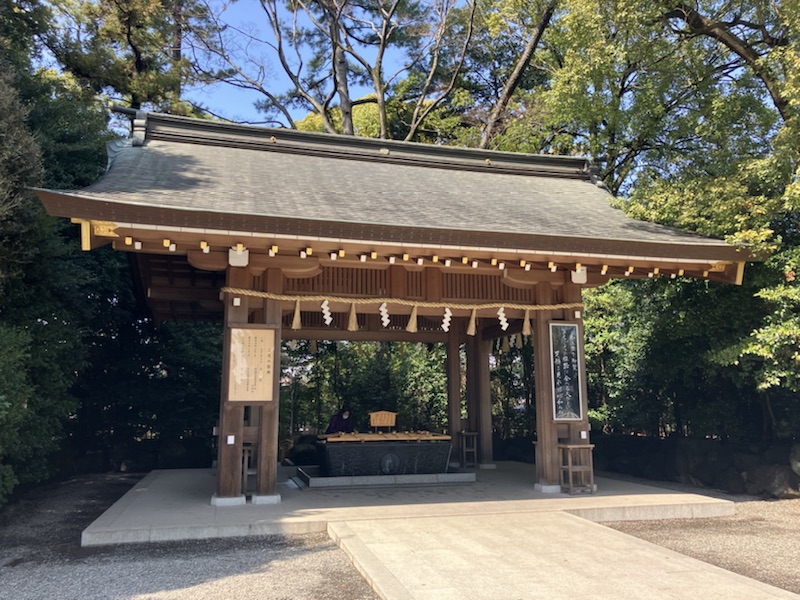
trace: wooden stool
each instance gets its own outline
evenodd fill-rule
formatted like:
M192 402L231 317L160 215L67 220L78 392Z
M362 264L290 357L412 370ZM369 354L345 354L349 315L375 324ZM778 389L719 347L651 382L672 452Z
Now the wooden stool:
M477 432L463 431L461 433L461 452L462 458L461 463L463 468L467 468L469 466L474 468L477 467Z
M247 494L249 490L249 477L257 474L256 466L255 462L256 458L255 452L257 448L255 445L249 444L243 444L242 451L242 474L241 489L243 494Z
M592 456L593 444L558 444L560 460L561 484L562 491L568 491L571 496L576 492L589 492L594 494L595 490L593 474L593 461Z

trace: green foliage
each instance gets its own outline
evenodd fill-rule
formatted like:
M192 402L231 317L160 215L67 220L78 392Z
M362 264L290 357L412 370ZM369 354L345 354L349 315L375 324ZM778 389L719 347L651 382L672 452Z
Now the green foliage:
M0 293L9 279L18 275L24 268L34 250L26 243L25 239L31 226L28 215L32 209L32 198L26 188L39 182L42 175L40 152L32 136L25 126L27 116L21 105L17 92L12 86L12 79L7 75L1 75L0 80L0 150L0 226L5 234L0 239Z
M397 382L400 393L398 404L398 421L404 426L411 430L444 431L447 426L447 398L446 349L444 344L401 344L393 358L394 373L392 378Z
M82 253L75 242L76 228L62 221L48 218L37 200L29 194L11 223L0 224L6 240L15 240L13 255L19 267L0 295L0 313L5 323L26 329L31 338L31 353L24 370L32 383L34 392L19 430L25 441L10 460L20 482L37 482L53 473L52 457L59 448L64 435L64 426L78 404L71 390L86 363L86 334L100 316L93 301L104 282L95 267L103 262L101 256ZM75 86L47 71L20 74L17 86L29 109L22 123L33 131L44 159L43 184L57 186L88 185L102 173L105 140L109 139L105 114Z
M284 370L290 381L282 396L282 439L306 431L324 431L331 416L342 407L350 406L356 430L369 431L369 412L383 410L398 412L397 428L441 431L447 425L447 400L444 346L438 344L432 345L399 343L319 342L313 350L308 343L291 343L286 345Z
M761 289L756 295L764 300L771 308L771 312L766 318L762 326L755 330L741 351L744 356L756 356L764 362L757 374L759 388L765 390L771 388L784 388L794 393L800 392L800 290L797 283L797 274L800 267L800 248L795 247L772 257L766 267L779 272L783 277L783 282Z
M493 431L502 439L523 436L532 436L535 431L535 419L533 366L534 352L530 339L526 339L521 336L510 338L505 337L498 340L494 346L490 362L491 368L490 372L491 382L490 388L493 419Z
M743 332L752 331L767 313L767 307L753 293L759 288L752 282L746 287L723 286L691 281L657 281L627 281L611 284L586 295L586 348L590 408L602 422L598 425L607 433L646 432L655 435L671 434L727 437L739 439L759 439L774 426L762 411L763 397L758 393L756 376L760 370L736 364L732 358L738 356Z
M30 77L21 79L18 84L19 92L25 100L28 113L28 124L36 139L45 166L43 186L58 189L74 189L87 186L97 180L104 173L106 162L105 142L117 137L107 129L108 112L92 95L76 84L72 77L58 74L54 71L42 69L37 71Z
M134 302L125 263L108 257L110 287L120 293L115 309L118 314L109 314L99 321L103 326L93 332L88 365L75 385L75 392L81 399L81 406L70 423L71 451L79 457L89 452L104 452L109 467L119 468L126 460L136 464L145 452L175 452L175 448L192 449L193 455L181 457L182 463L174 466L208 466L212 457L210 432L218 419L222 344L221 328L215 324L191 323L166 323L156 329L151 322L136 320Z
M20 52L2 58L14 61L0 78L0 262L0 327L3 331L3 354L15 368L0 380L7 389L1 391L6 407L0 432L0 454L3 495L19 483L38 482L53 473L52 458L61 445L64 424L77 404L70 390L85 362L81 331L93 317L85 301L92 274L79 266L84 258L74 243L74 227L46 217L39 201L25 188L37 185L87 185L102 172L103 143L107 137L105 117L81 91L50 72L32 70L29 60L36 50L32 42L19 47ZM44 12L35 11L36 19L18 18L19 29L8 28L9 20L1 20L0 41L8 43L10 29L21 37L39 35Z
M190 27L207 34L205 4L180 0L51 0L50 4L58 19L47 35L47 44L62 66L82 84L97 93L107 93L113 97L125 99L134 108L148 106L176 114L191 114L195 109L181 101L182 87L194 81L191 65L183 56L183 32Z
M0 5L0 63L6 68L17 68L28 64L31 54L35 52L34 36L38 35L46 31L49 25L49 15L47 9L37 0L1 0Z
M13 465L8 463L15 460L20 454L20 450L26 442L21 436L20 426L24 422L29 403L33 396L34 390L28 379L26 364L30 356L31 337L21 328L11 327L0 323L0 434L0 505L2 505L19 480Z

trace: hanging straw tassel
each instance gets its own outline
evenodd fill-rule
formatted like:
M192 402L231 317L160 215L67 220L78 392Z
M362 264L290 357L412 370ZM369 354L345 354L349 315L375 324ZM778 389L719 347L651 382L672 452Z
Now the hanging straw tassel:
M408 324L406 328L406 332L415 333L418 331L417 322L417 306L415 305L412 309Z
M466 333L471 336L474 336L476 333L476 317L477 311L473 307L471 314Z
M501 350L503 354L508 354L510 353L510 349L509 338L507 337L503 337L502 342Z
M352 303L351 305L348 322L347 331L358 331L359 328L358 323L355 303Z
M525 312L522 330L522 334L526 336L531 336L530 310L526 308Z
M311 341L310 339L309 350L310 354L316 355L318 350L317 340L312 339Z
M295 301L294 313L292 322L291 327L292 330L297 330L301 329L301 322L300 303L299 299Z
M519 332L515 337L515 346L520 350L523 346L523 340L522 336Z

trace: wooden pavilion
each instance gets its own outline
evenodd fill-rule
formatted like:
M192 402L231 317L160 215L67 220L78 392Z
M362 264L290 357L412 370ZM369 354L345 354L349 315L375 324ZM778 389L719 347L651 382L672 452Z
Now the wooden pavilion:
M80 191L35 190L49 213L79 223L84 251L105 245L133 254L137 286L156 320L223 320L224 338L217 486L214 504L242 504L242 443L255 448L257 471L255 502L277 502L278 405L281 340L302 339L438 342L446 343L450 432L458 457L462 434L459 351L466 348L468 430L477 433L477 463L488 469L493 463L489 357L493 339L518 333L532 337L536 358L537 489L561 490L564 447L589 445L580 290L622 277L690 277L740 284L748 254L723 242L632 219L610 205L612 197L594 178L590 162L582 158L518 154L261 128L140 112L133 115L133 138L110 145L108 173L96 183Z

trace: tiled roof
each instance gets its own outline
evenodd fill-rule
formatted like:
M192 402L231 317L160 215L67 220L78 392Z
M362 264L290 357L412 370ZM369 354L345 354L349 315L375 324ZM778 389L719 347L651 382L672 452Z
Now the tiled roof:
M145 208L176 212L197 221L249 220L255 228L282 221L288 230L328 231L331 236L357 231L362 239L398 238L433 243L468 243L472 239L494 244L507 240L510 247L536 247L536 239L560 239L567 246L605 251L622 246L636 246L636 252L658 256L679 248L675 257L695 255L730 260L736 251L724 242L633 219L610 205L611 195L593 181L589 162L583 159L484 151L223 124L150 113L147 118L143 145L116 145L110 169L101 180L73 195L99 200L122 209ZM661 246L660 252L642 246Z

